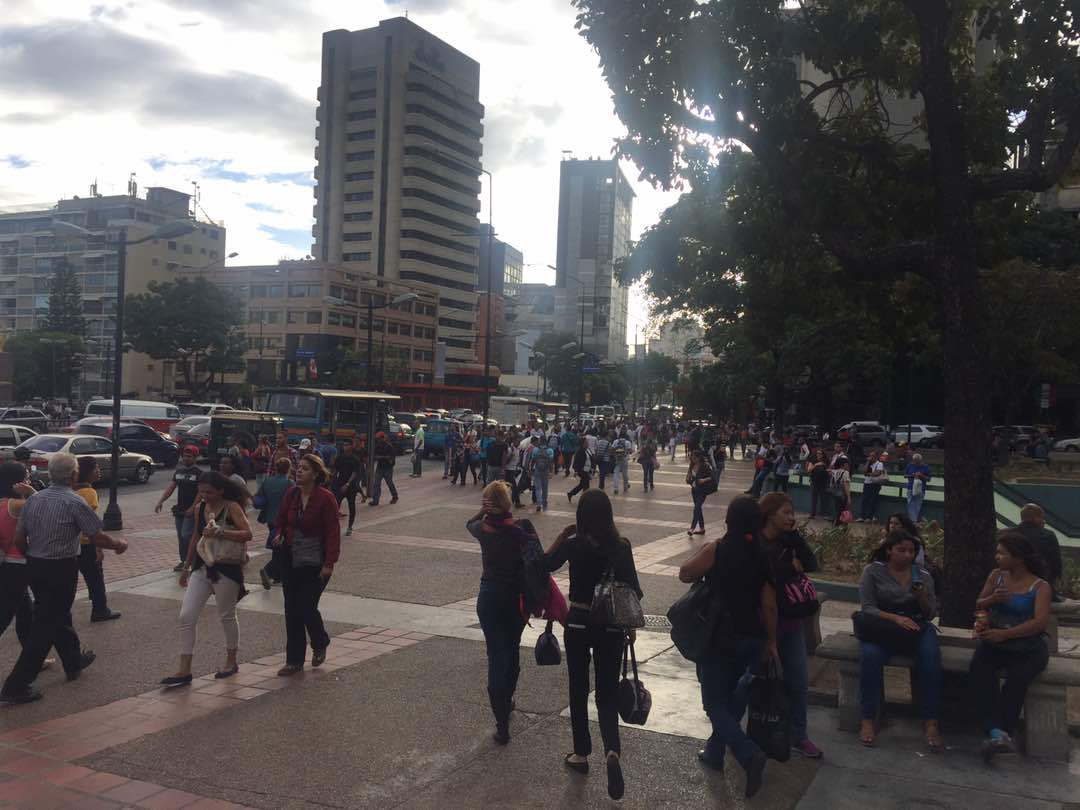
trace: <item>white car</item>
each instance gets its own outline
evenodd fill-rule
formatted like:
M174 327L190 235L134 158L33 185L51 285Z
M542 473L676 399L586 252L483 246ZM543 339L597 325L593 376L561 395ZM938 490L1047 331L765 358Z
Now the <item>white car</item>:
M926 448L944 446L944 441L943 429L939 426L923 424L912 424L910 427L911 445ZM892 436L894 444L900 445L908 443L909 424L895 426Z
M1057 451L1076 452L1080 452L1080 437L1075 437L1073 438L1068 438L1056 441L1053 446L1053 450Z

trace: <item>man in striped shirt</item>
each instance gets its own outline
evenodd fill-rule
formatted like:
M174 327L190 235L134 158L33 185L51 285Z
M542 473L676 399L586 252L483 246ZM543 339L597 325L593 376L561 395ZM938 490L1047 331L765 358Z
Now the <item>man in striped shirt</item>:
M30 497L20 513L14 540L16 546L26 557L27 578L35 599L35 608L29 638L0 693L0 702L18 704L33 702L41 698L43 694L31 686L42 666L50 648L55 646L69 680L75 680L94 660L94 653L81 649L80 640L72 625L71 610L77 587L80 535L85 535L94 545L123 553L127 547L126 541L105 534L97 514L71 489L77 479L78 465L76 457L66 453L56 453L49 461L50 487Z

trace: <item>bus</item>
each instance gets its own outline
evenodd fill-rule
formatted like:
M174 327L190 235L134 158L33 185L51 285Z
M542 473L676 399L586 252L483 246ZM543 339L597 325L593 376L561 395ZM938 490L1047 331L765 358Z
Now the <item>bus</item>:
M320 437L330 436L336 441L362 434L371 438L377 431L388 431L390 413L399 406L400 396L384 393L296 387L264 389L259 392L257 402L261 411L279 414L282 418L285 431L290 438L297 440L312 433Z
M169 428L181 419L181 412L176 405L159 402L121 399L120 403L121 407L121 419L128 419L135 418L141 420L154 429L168 437ZM88 403L84 412L84 416L90 416L111 417L113 412L113 399L98 399Z

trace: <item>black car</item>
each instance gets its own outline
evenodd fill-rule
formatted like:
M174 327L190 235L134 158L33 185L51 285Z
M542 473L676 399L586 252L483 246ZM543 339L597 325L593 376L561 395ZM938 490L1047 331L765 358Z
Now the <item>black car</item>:
M176 467L180 451L178 443L162 435L148 425L141 422L130 420L121 420L119 431L120 444L125 450L150 456L154 462L168 468ZM89 417L77 421L72 427L72 432L81 434L96 435L111 438L112 426L111 419Z
M10 407L8 408L0 408L0 424L17 425L30 428L39 434L49 431L48 417L39 409L24 407Z

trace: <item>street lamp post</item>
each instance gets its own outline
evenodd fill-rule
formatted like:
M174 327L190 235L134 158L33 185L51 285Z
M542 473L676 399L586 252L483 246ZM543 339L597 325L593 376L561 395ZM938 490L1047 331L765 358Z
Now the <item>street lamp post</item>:
M198 227L192 220L178 220L160 225L150 235L134 241L128 242L126 226L117 230L117 293L113 363L112 440L110 478L110 500L103 516L103 527L107 530L114 531L123 529L122 516L118 500L118 477L120 454L119 436L121 411L123 347L124 335L124 308L127 247L145 243L155 239L174 239L194 232ZM61 220L53 220L54 232L82 238L94 235L89 229Z

